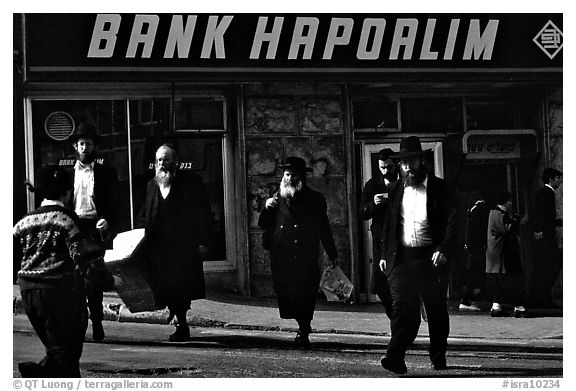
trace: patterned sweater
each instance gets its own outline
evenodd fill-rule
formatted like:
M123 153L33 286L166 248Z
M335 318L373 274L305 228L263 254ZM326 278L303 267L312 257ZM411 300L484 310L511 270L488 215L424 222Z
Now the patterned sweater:
M21 264L21 269L18 273L18 281L20 285L55 283L74 276L77 266L82 267L87 259L87 254L82 245L81 235L76 222L78 217L72 212L59 205L43 205L23 217L13 228L14 248L14 257L19 257Z

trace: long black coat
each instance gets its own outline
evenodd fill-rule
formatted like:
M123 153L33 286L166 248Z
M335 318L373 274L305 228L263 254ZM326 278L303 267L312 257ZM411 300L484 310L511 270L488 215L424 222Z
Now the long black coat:
M556 226L560 226L559 221L556 216L555 199L555 191L545 185L536 193L533 205L531 211L531 216L530 220L532 232L543 232L543 239L535 242L535 249L539 255L546 255L547 252L556 250L558 244L556 238Z
M289 207L284 198L279 198L277 207L263 210L257 224L270 233L271 270L281 318L290 319L312 319L321 275L319 260L319 246L321 242L329 258L336 259L337 253L328 220L326 200L321 194L305 186L302 190L295 195L291 201Z
M457 214L457 197L454 189L446 180L429 175L426 189L427 199L427 216L430 227L434 251L439 251L448 257L456 242L458 229ZM400 240L400 213L404 189L405 180L399 180L389 186L389 199L383 231L381 244L382 250L382 259L387 260L386 273L389 276L393 268L397 257ZM437 269L440 274L444 274L448 272L446 265Z
M208 246L213 228L211 209L202 180L198 175L190 173L177 172L168 197L163 199L158 186L153 178L148 182L145 205L139 216L139 224L145 227L145 242L144 247L147 257L150 281L158 305L189 305L190 300L205 298L205 284L203 272L203 264L198 253L198 245Z

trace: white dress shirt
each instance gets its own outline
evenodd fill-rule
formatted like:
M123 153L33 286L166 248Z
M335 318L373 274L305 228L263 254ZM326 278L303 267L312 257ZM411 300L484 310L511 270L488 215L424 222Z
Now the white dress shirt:
M77 215L81 218L97 218L97 212L94 200L94 162L87 164L83 164L78 160L75 165L74 190L74 209Z
M427 216L427 196L426 191L428 178L426 177L423 183L417 186L405 186L401 206L400 215L400 219L402 238L402 244L406 247L424 247L432 244L430 228Z

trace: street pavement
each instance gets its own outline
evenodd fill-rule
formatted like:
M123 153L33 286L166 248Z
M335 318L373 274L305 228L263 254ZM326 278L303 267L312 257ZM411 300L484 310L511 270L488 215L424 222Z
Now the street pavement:
M492 318L487 310L478 312L459 312L457 302L449 301L451 331L449 343L452 348L482 346L497 349L528 351L548 351L558 353L563 351L563 318L561 309L530 309L533 317L522 319L507 317ZM200 327L218 327L230 329L273 331L297 331L297 325L294 320L280 319L275 299L245 297L232 292L209 294L206 299L193 301L191 308L188 312L189 325ZM314 333L349 335L381 336L385 342L390 336L390 323L380 303L358 304L334 303L327 302L319 296L312 326ZM132 313L128 310L115 292L106 292L104 299L104 316L107 321L165 324L168 316L168 310L148 312ZM415 345L426 345L428 333L427 323L422 321ZM14 313L23 314L18 285L14 285L13 293ZM490 304L483 303L484 308Z

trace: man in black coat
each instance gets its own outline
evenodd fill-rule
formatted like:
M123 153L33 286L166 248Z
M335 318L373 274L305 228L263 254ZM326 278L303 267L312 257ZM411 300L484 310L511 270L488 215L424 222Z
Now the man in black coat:
M530 290L528 294L529 302L532 307L552 307L551 289L562 267L562 257L558 247L556 235L556 226L562 226L562 219L556 216L555 190L560 186L562 179L562 172L552 168L544 168L542 175L543 187L536 193L530 214L530 224L532 235L532 244L534 259Z
M258 223L265 231L263 245L271 252L271 270L281 319L296 319L300 328L294 342L296 346L307 348L310 344L309 337L321 275L319 261L319 246L321 242L333 266L337 265L337 252L327 217L327 203L322 195L306 186L306 172L312 170L307 168L304 159L290 156L281 167L284 171L279 193L267 200L265 207L262 211Z
M118 181L116 171L112 168L96 162L97 152L97 145L101 139L94 125L82 123L70 139L77 154L77 160L74 166L70 168L69 172L74 179L74 192L69 206L79 217L79 228L83 235L94 243L99 243L103 249L94 258L89 261L85 273L87 300L92 324L93 340L98 342L104 339L105 335L102 324L103 314L103 291L114 290L114 281L112 276L106 269L103 257L106 249L112 247L112 241L115 235L118 213L114 196L117 194Z
M379 267L386 272L391 290L393 305L391 320L391 339L385 356L380 361L384 368L398 374L406 373L405 353L417 336L420 324L420 298L422 299L427 313L430 338L429 354L433 369L438 370L446 369L447 338L449 333L449 319L446 302L447 258L450 249L455 243L457 228L457 198L454 188L443 180L427 173L424 164L423 153L419 137L412 136L402 140L400 144L400 152L393 157L400 159L401 179L389 188L389 199L382 236L382 254Z
M362 220L367 220L372 219L370 228L373 240L373 284L374 290L381 301L387 314L390 314L392 307L392 301L387 279L385 274L379 269L379 263L381 252L380 242L388 199L388 187L398 180L398 172L396 164L391 158L394 152L391 149L387 148L379 151L377 159L379 170L372 178L368 180L363 189L359 211L359 215Z
M189 339L190 333L186 317L192 300L205 298L205 286L202 257L206 256L214 227L210 204L202 180L198 175L177 170L178 164L177 152L172 145L164 144L155 153L155 177L150 180L147 185L145 204L139 215L138 224L145 227L144 249L151 286L156 302L160 306L167 306L170 312L168 323L175 317L177 321L176 331L168 337L171 342L181 342Z

